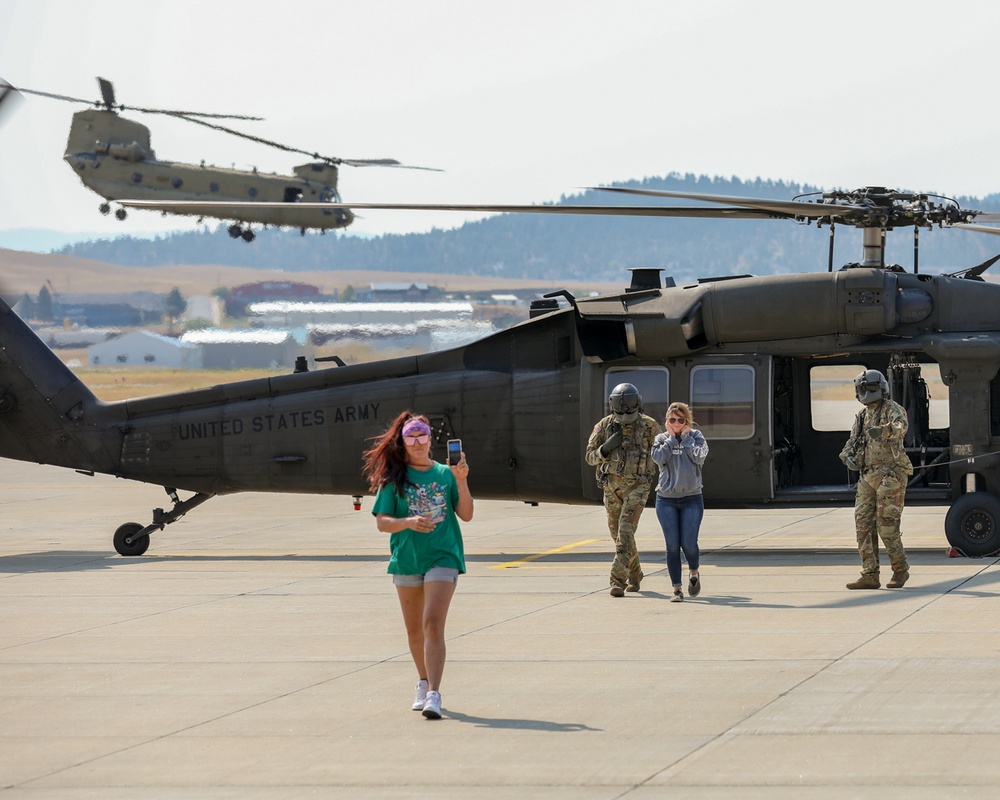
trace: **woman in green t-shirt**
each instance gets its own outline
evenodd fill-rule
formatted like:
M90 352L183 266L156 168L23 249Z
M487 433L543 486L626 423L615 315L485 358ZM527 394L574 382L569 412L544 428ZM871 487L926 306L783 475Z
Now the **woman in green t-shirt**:
M418 683L412 709L421 711L427 719L441 718L440 684L446 657L445 623L459 574L465 572L464 548L458 519L468 522L473 518L474 504L467 482L469 470L464 451L458 464L449 467L431 459L431 429L427 418L407 412L400 414L364 455L364 474L376 496L372 512L379 530L390 534L390 559L388 568L398 595L407 632L410 652L418 672Z

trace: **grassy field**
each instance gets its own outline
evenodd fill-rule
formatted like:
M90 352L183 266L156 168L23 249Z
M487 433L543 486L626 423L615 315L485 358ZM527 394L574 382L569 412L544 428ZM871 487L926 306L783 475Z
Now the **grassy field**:
M60 349L55 352L100 400L111 401L204 388L222 384L291 373L291 367L273 369L197 370L187 370L158 367L120 367L110 366L94 367L86 366L87 357L85 349ZM364 363L407 355L403 350L378 349L362 344L340 345L335 351L347 364ZM315 355L320 357L334 353L333 349L317 348ZM330 364L320 368L335 368Z

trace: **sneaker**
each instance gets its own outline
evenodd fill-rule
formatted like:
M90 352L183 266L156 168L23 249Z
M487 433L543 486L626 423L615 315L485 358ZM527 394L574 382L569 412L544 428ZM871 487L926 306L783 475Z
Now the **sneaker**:
M674 588L672 597L671 598L671 602L682 602L684 598L682 590L679 588Z
M428 691L422 711L424 717L428 719L441 719L441 697L439 692L435 691Z
M623 597L625 592L621 586L617 585L612 585L610 589L610 595L613 597Z
M415 698L412 705L412 710L417 711L422 711L425 705L428 688L428 682L426 679L422 679L417 682Z
M701 590L700 575L692 575L689 579L689 595L692 597L697 597Z

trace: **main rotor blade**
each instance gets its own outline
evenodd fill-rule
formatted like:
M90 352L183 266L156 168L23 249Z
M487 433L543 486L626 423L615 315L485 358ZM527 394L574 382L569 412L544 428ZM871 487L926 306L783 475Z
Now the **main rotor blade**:
M973 211L969 212L977 222L1000 222L1000 213L990 212L980 212ZM963 225L956 225L952 227L963 227Z
M180 111L120 105L114 104L114 94L112 89L99 101L89 100L81 98L31 89L16 87L18 91L28 94L100 108L106 108L111 111L123 111L128 110L143 113L172 115L195 121L194 117L259 121L264 118L254 116L190 111ZM15 88L9 84L3 82L0 86L8 86Z
M323 156L317 153L296 148L220 125L204 121L188 115L182 112L170 112L164 111L159 113L175 116L184 120L284 151L299 154L335 165L364 166L381 166L434 171L441 171L434 168L406 166L394 159L372 159L352 160Z
M772 200L768 199L657 190L620 187L589 187L595 190L668 198L701 200L706 202L721 203L749 208L782 212L787 216L816 218L846 216L869 211L869 207L853 204L828 204L790 200Z
M792 218L789 214L761 209L664 206L590 206L544 205L466 204L420 204L338 203L305 202L295 203L273 202L177 201L156 201L123 199L115 201L125 207L169 211L173 208L182 205L187 208L203 210L207 213L232 209L284 209L292 213L295 209L400 210L425 211L451 211L485 213L520 213L621 216L674 217L747 219Z
M198 122L197 117L213 119L233 119L249 121L261 121L265 118L249 115L227 114L203 112L171 110L120 105L117 108L124 111L129 110L143 113L154 114L160 114L182 118L194 122Z
M966 224L965 223L948 226L954 229L959 229L996 235L1000 235L1000 227L992 227L984 225L972 224ZM995 221L1000 221L999 219Z
M100 102L69 96L19 87L15 87L17 91L28 94L45 97L52 99L62 100L79 103L85 105L101 106ZM3 84L11 88L15 88L9 84Z

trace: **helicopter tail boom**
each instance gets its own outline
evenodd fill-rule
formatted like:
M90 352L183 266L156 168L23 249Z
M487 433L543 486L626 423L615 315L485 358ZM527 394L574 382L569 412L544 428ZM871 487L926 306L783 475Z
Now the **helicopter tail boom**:
M0 299L0 434L0 456L14 459L74 468L83 471L115 473L120 454L121 438L109 425L112 407L103 405L93 394L29 328L4 301Z

